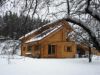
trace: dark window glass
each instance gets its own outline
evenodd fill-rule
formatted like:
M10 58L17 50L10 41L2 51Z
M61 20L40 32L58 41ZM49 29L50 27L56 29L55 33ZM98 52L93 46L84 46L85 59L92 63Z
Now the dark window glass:
M51 54L51 45L48 45L48 54Z
M72 52L72 47L70 46L66 47L65 45L65 51L70 52Z
M67 52L72 52L72 51L71 47L67 47Z
M55 54L55 52L56 46L54 45L48 45L48 54Z

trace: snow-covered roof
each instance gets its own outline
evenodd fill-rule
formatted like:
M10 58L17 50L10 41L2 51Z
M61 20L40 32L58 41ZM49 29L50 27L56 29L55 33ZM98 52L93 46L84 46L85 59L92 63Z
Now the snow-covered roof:
M50 34L55 31L59 29L62 25L58 25L58 26L51 28L48 29L44 31L40 34L39 34L27 41L25 43L33 42L38 41L42 39Z
M20 39L24 39L22 38L26 37L39 30L41 27L40 28L33 30L30 32L19 38Z
M41 27L40 27L37 29L33 30L30 32L19 38L20 39L22 39L36 32L41 29L46 27L50 25L53 26L51 25L55 26L56 25L55 23L59 22L64 19L60 19L55 21L54 21L46 24ZM55 25L53 25L54 23Z

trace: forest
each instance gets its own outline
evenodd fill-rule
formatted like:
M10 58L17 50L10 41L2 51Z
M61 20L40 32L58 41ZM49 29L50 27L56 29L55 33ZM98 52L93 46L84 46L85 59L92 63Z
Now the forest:
M29 15L27 18L27 23L25 24L23 24L24 20L25 22L26 16L23 15L19 16L18 17L17 13L12 13L10 10L8 14L7 12L4 16L0 16L0 36L8 37L12 39L18 39L25 34L43 25L49 22L49 20L43 20L39 18L36 18L32 19Z

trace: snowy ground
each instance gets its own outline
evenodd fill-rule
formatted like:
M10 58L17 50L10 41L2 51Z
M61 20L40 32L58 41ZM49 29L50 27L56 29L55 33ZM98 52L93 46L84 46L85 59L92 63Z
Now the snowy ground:
M82 58L78 59L80 58L66 59L41 59L31 58L25 57L25 58L18 56L14 56L15 59L11 59L11 63L9 65L7 62L7 58L6 58L2 56L0 56L0 75L100 75L100 57L95 57L94 56L93 61L92 63L88 63L88 59L86 58Z

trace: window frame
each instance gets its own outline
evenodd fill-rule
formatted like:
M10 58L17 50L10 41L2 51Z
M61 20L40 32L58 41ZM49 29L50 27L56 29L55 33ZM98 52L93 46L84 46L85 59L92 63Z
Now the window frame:
M48 55L52 55L56 53L56 45L53 45L49 44L48 47Z
M72 52L72 46L65 46L65 51L68 52Z

